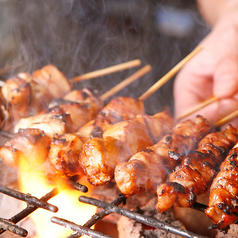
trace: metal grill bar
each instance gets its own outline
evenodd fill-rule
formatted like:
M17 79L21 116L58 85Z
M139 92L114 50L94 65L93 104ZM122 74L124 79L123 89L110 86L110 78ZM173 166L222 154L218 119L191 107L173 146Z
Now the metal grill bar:
M114 213L125 216L146 225L166 231L183 237L192 238L205 238L205 237L183 229L172 226L161 221L153 217L146 216L117 206L121 204L121 203L125 203L126 199L122 194L111 203L107 203L90 197L80 196L79 199L80 202L87 203L99 207L103 208L103 210L93 215L91 219L86 222L83 226L78 225L70 221L60 218L52 217L51 221L58 224L71 229L76 232L67 238L77 238L83 235L88 235L95 238L112 238L112 237L89 228L95 224L109 214ZM54 208L56 207L46 202L50 199L55 196L60 192L59 189L55 188L50 192L44 196L40 200L28 194L24 194L15 190L7 188L1 185L0 186L0 192L1 192L14 197L18 199L26 201L28 204L26 208L11 218L9 219L4 219L0 218L0 234L4 233L7 230L11 231L18 235L25 237L28 232L24 229L16 225L16 223L23 219L33 212L39 208L44 208L49 205ZM85 192L89 191L87 187L73 181L66 181L73 187L81 191ZM202 211L203 207L199 203L195 209ZM50 209L50 211L54 211L54 209Z
M8 230L14 233L23 237L26 237L28 234L27 230L24 230L26 229L20 227L13 223L5 219L0 218L0 227L1 227L6 230Z
M26 202L30 205L37 206L35 207L40 207L47 210L54 212L57 212L58 210L58 208L57 207L39 199L35 197L30 195L31 194L25 194L13 189L8 188L2 185L0 185L0 192L10 196Z
M94 238L114 238L112 237L97 231L91 229L83 226L78 225L74 223L61 218L53 217L51 219L52 222L73 230L83 234L88 235Z
M26 208L14 216L12 218L8 219L8 221L15 224L25 218L33 212L39 208L39 207L31 205L28 205ZM45 202L49 200L51 198L55 196L59 193L58 189L55 188L40 199L44 202ZM8 227L6 230L3 226L0 230L0 234L4 233L7 230L11 231L11 227Z
M108 215L108 213L107 209L105 209L93 215L91 219L86 222L83 226L84 227L90 228L90 227L94 225L106 216ZM119 205L126 202L126 199L121 193L111 204L118 206ZM67 238L77 238L81 236L83 234L81 233L74 233Z
M13 197L20 200L27 202L27 207L17 214L11 218L9 219L1 219L2 223L0 223L0 234L1 234L8 230L9 231L13 232L21 236L26 236L25 232L21 231L21 227L14 225L26 217L39 208L43 208L49 210L53 212L57 212L58 208L55 206L48 203L46 202L50 199L58 194L59 194L60 190L58 188L54 188L53 190L42 197L42 198L38 199L35 197L28 194L25 194L15 190L8 188L4 186L0 185L0 192ZM87 192L88 188L87 187L76 182L71 181L67 181L73 188L82 192Z
M183 229L175 227L160 221L158 219L151 217L139 214L135 212L107 203L93 198L89 198L84 196L79 196L79 201L99 207L106 209L108 214L111 213L116 213L120 215L122 215L135 220L139 222L147 225L153 227L178 235L188 238L205 238L205 237Z

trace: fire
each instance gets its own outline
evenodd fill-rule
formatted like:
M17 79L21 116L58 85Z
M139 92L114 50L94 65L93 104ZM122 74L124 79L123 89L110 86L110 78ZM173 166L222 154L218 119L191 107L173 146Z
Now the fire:
M72 231L66 228L51 222L51 217L56 216L73 222L77 224L82 225L95 213L96 207L89 205L80 203L78 200L78 196L86 194L73 189L68 187L63 189L59 194L52 198L47 202L58 207L59 209L57 213L53 213L44 209L40 208L38 209L30 215L31 219L34 221L36 228L37 235L33 238L64 238L72 234ZM51 183L46 179L45 172L38 170L30 169L24 162L23 169L19 169L19 184L22 192L29 193L33 196L40 198L51 191L56 185ZM89 184L85 184L86 180L83 184L89 188L90 192L91 190ZM86 195L90 196L89 191Z

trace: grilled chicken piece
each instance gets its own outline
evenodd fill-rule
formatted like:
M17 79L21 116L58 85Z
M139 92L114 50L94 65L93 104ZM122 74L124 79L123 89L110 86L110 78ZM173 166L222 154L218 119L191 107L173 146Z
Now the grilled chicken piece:
M21 164L26 166L30 165L31 166L38 166L42 165L47 158L50 143L50 139L42 130L36 129L25 129L23 130L19 130L19 132L15 134L13 138L0 147L0 157L2 161L11 166L18 166Z
M38 113L43 110L44 110L48 107L49 103L53 98L53 96L49 90L40 84L39 85L39 80L38 80L28 73L26 72L21 72L23 73L19 73L18 76L19 77L22 79L23 79L30 84L31 92L31 98L30 102L29 115L34 115Z
M207 216L213 220L214 224L214 228L217 228L221 230L227 230L229 227L229 225L235 223L238 219L238 166L237 168L238 162L238 142L230 152L220 167L220 171L219 172L213 181L210 190L209 202L209 206L205 212Z
M67 114L58 106L56 106L40 113L35 116L20 119L14 128L14 133L16 133L21 129L32 128L36 128L40 129L44 131L46 135L52 138L55 134L63 134L70 131L72 123L72 121L69 114Z
M179 123L166 135L156 144L148 147L142 151L137 153L130 158L129 161L117 165L115 171L115 180L120 191L126 196L130 196L134 194L138 194L147 190L155 190L157 185L165 181L168 173L172 171L175 166L179 163L179 153L186 153L191 150L196 148L199 142L211 129L211 127L207 121L202 116L197 116L195 122L189 120Z
M66 94L63 98L64 99L70 101L81 103L83 103L82 102L91 104L99 108L99 110L101 110L103 105L103 101L102 101L98 92L93 92L87 88L83 88L82 90L73 90Z
M67 99L57 99L53 100L49 106L49 107L58 106L66 113L70 115L72 122L71 129L69 131L74 132L78 131L80 127L81 127L89 121L96 117L96 116L99 112L101 109L103 104L101 100L98 98L91 92L87 89L83 89L81 92L81 90L75 91L72 93L67 94L65 98L69 98L75 101L71 101Z
M12 128L12 124L10 112L7 110L5 105L1 99L0 100L0 126L1 130L10 131Z
M148 146L153 144L157 141L172 128L174 121L165 111L152 116L144 115L140 115L131 120L119 122L109 127L103 134L102 138L93 138L84 144L81 156L80 163L89 181L95 185L102 185L109 181L113 178L115 166L121 162L127 161L132 155Z
M30 115L34 115L47 107L49 102L54 98L61 98L72 89L63 73L58 70L55 66L51 65L47 65L41 69L34 72L32 76L25 72L19 74L15 77L11 78L6 81L1 89L2 96L7 110L9 111L11 119L14 122L21 118L26 117Z
M188 155L181 157L181 165L177 166L174 171L169 176L168 182L160 185L157 189L157 202L156 207L159 212L164 212L171 208L174 203L176 203L184 207L190 207L196 200L198 195L203 194L206 192L216 174L220 164L221 163L238 140L238 130L230 125L226 130L216 132L209 134L203 138L199 144L198 149L189 153Z
M6 107L10 114L13 121L16 121L23 117L28 115L29 113L29 107L31 99L31 88L29 83L23 79L19 77L15 77L7 80L2 87L1 90L2 95L5 102Z
M79 163L79 159L83 144L83 141L80 136L70 133L65 133L67 134L59 135L55 135L52 140L51 140L49 153L48 158L52 168L54 169L52 170L61 176L61 177L65 177L70 176L77 174L83 174L83 170L81 168Z
M53 65L47 65L40 69L33 72L34 81L40 85L48 90L54 98L62 98L66 93L70 92L71 88L71 86L68 81L64 74L60 71Z
M144 106L142 101L136 100L130 97L117 97L108 103L101 111L94 120L89 122L79 129L78 133L81 134L84 138L89 137L87 138L94 137L101 137L103 132L111 125L124 120L128 120L132 119L137 115L144 114Z

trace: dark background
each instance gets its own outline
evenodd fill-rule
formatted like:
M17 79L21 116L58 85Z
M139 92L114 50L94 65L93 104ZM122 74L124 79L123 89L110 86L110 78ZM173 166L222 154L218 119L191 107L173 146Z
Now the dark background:
M49 63L53 64L65 73L68 78L138 58L142 61L142 65L150 64L154 70L116 95L131 96L137 98L190 52L209 31L201 17L193 0L166 0L162 1L122 0L83 0L12 0L10 1L0 1L0 67L11 65L11 71L3 76L2 81L21 71L27 71L31 73ZM145 106L148 113L152 114L169 106L173 112L172 79L152 96L145 101ZM87 86L98 90L103 93L139 69L136 68L76 84L77 89Z

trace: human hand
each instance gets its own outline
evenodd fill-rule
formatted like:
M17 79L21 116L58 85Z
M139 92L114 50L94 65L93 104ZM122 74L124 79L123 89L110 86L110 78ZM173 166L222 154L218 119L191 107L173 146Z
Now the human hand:
M217 96L219 100L209 105L190 116L194 118L194 114L199 114L204 116L213 124L230 113L238 109L238 14L224 17L217 23L210 33L200 44L203 48L196 56L187 63L178 75L175 81L174 89L175 111L175 118L186 112L194 106L207 99L212 96ZM232 122L232 124L236 126L238 125L238 120Z

